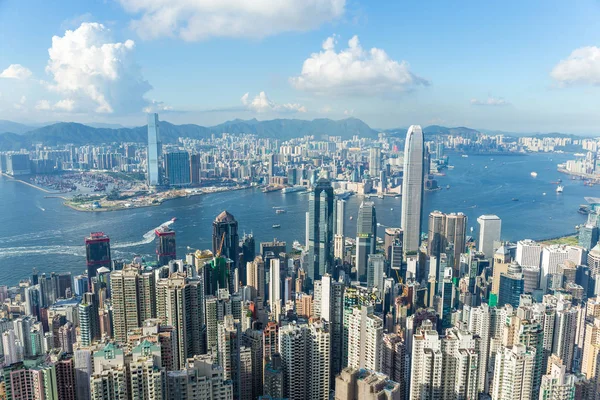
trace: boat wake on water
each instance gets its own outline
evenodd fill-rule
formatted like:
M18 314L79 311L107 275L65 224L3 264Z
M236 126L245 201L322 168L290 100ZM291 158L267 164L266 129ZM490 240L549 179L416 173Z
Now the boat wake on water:
M84 245L76 246L51 245L49 246L40 246L12 247L0 248L0 258L4 258L21 256L29 254L36 254L40 255L51 254L56 254L71 255L81 257L85 257L86 253ZM154 240L155 234L155 230L161 227L169 227L174 221L170 220L145 233L142 240L134 242L117 243L111 244L111 248L116 249L120 249L139 246L149 244Z
M153 242L155 237L155 230L161 227L167 227L171 225L174 221L170 220L147 232L143 236L143 240L133 242L117 243L111 246L111 248L118 249L126 248L130 247L134 247L148 244Z

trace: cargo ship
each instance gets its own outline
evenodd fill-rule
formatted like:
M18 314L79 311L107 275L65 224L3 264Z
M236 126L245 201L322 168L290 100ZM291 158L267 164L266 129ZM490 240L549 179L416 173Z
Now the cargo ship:
M284 194L297 192L306 191L306 187L302 185L296 185L294 186L282 188L282 192Z

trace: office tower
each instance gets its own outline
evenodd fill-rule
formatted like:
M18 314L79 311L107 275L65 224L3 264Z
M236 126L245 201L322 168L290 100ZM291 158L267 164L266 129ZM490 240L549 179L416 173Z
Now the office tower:
M98 308L93 294L89 292L83 294L82 300L78 307L79 324L80 330L81 345L85 346L89 346L96 340L100 338L100 328L99 323Z
M240 242L240 262L238 266L239 276L242 282L242 286L247 285L247 263L251 262L255 259L256 255L256 251L255 240L252 234L244 234Z
M369 174L371 178L378 178L380 174L381 170L381 148L377 146L378 147L371 147L369 150Z
M260 242L260 253L263 258L267 259L267 253L272 253L274 257L279 257L281 253L287 253L287 246L286 242L278 241L276 237L270 242Z
M331 338L331 379L333 380L335 376L342 368L343 315L343 305L344 291L345 287L343 283L334 281L331 275L325 274L320 281L315 282L315 295L319 297L318 303L314 310L314 314L318 314L321 319L329 324L329 330ZM318 294L316 289L320 289Z
M435 257L439 260L440 253L444 252L445 248L445 225L446 215L439 211L434 211L429 214L428 225L428 233L427 254L431 257Z
M334 257L337 259L341 260L344 258L345 248L345 237L339 234L335 234L337 235L334 235Z
M329 398L330 380L329 370L330 366L330 334L326 324L316 322L309 325L303 324L292 324L284 326L280 329L279 345L283 369L284 396L291 400L312 399L321 399L325 400Z
M149 186L157 186L161 184L159 168L159 163L160 147L161 145L159 137L159 125L158 114L154 113L152 114L148 114L148 138L147 161L147 177Z
M319 280L323 274L332 272L331 270L333 263L333 219L334 197L333 189L329 180L322 178L317 181L314 189L309 193L308 244L308 284L311 288L315 280Z
M362 202L359 209L357 223L356 254L356 261L357 279L360 281L365 282L367 278L367 268L368 258L370 254L374 254L376 250L377 223L376 214L374 203L369 201L370 202Z
M575 340L577 329L579 307L572 306L570 302L560 299L556 305L556 312L552 353L558 356L562 361L568 372L572 371L573 365L575 346Z
M401 227L403 231L403 252L406 254L412 254L419 251L421 231L421 219L423 204L424 158L424 141L422 131L420 125L413 125L408 128L405 144L403 171L402 196L402 206Z
M257 255L252 262L247 262L247 286L252 287L255 291L257 296L263 301L265 298L265 277L264 262L262 256Z
M108 236L101 232L94 232L90 234L90 236L85 238L87 272L88 278L88 290L91 290L92 280L96 275L96 272L99 268L104 267L111 269L111 263L110 240Z
M13 328L17 338L22 346L23 356L27 357L31 356L31 338L30 334L31 328L34 325L35 321L31 316L23 316L18 318L13 321Z
M527 294L531 294L539 287L540 275L540 270L539 266L521 266L522 271L523 275L524 285L523 293Z
M557 245L551 245L543 248L542 253L540 273L540 287L545 293L549 286L549 276L552 274L557 274L559 271L560 265L569 259L569 252L566 247Z
M368 259L367 266L367 286L370 290L376 288L379 294L380 298L383 298L384 291L385 267L385 260L383 254L369 254Z
M492 393L492 399L512 399L521 400L532 399L533 391L533 376L535 360L535 350L529 348L522 344L516 344L511 347L501 346L496 355Z
M515 260L522 266L535 266L539 267L540 265L542 249L542 246L534 241L529 239L517 241L517 247Z
M310 231L311 219L310 217L311 213L307 211L305 214L305 249L307 250L309 249Z
M221 367L213 363L210 355L197 355L187 361L183 369L175 371L171 371L167 372L167 399L194 399L229 400L233 398L233 391L232 382L228 381L223 378L223 372Z
M464 253L466 245L467 221L467 216L460 212L458 213L450 213L445 216L445 224L444 231L445 247L444 251L448 252L453 250L452 265L450 265L453 269L454 276L458 276L460 261L460 254Z
M191 183L192 185L196 185L200 183L200 181L201 155L199 154L191 154L190 157L190 177Z
M197 354L204 354L206 347L204 341L204 323L205 319L203 306L204 300L203 285L197 280L187 279L183 273L173 273L169 278L160 280L156 285L157 311L157 317L165 324L172 326L175 332L174 347L177 351L178 368L183 368L187 359Z
M346 211L345 213L346 205L346 200L336 200L335 203L335 234L345 236L345 229Z
M340 375L335 378L335 400L354 400L358 399L365 400L392 399L403 399L401 385L393 380L387 375L376 371L362 370L348 367L343 370Z
M263 391L265 396L270 396L274 399L284 398L284 385L283 366L281 356L279 353L274 353L268 363L266 363L264 371L264 389Z
M113 310L113 321L114 339L118 342L125 342L127 338L127 331L140 326L139 305L139 277L137 269L133 267L128 267L122 270L111 272L111 298Z
M411 400L427 398L453 398L474 399L478 397L478 370L480 358L479 349L479 343L480 338L466 331L454 328L447 331L445 336L439 336L438 332L432 329L431 321L425 321L419 332L413 335L410 396Z
M280 258L275 258L270 260L270 265L269 296L269 301L271 313L275 321L279 321L281 313L281 286L280 263Z
M191 184L190 167L190 156L188 152L184 151L180 151L176 152L170 152L165 155L165 160L166 174L170 186L188 186Z
M439 314L442 321L442 329L450 328L452 324L451 322L452 312L455 302L456 291L452 279L452 269L447 267L444 272L441 284L441 293L440 310Z
M220 254L229 259L233 262L231 271L238 267L239 251L239 247L238 224L233 215L226 211L224 211L218 215L213 223L213 232L212 236L213 252L215 255Z
M492 258L495 251L495 247L494 243L500 242L501 234L501 219L495 215L483 215L477 218L477 222L479 223L479 232L478 251L483 253L488 258Z
M171 260L176 260L176 246L175 231L174 231L166 226L161 226L155 230L156 240L155 238L156 246L156 251L158 263L159 266L167 265Z
M500 278L498 298L498 306L503 306L506 304L510 304L515 308L519 307L520 297L524 292L524 281L521 267L518 263L512 262L508 267L507 272L501 274Z
M404 399L407 397L410 384L410 355L405 342L397 333L385 333L383 337L382 363L382 367L381 371L388 376L390 380L398 383L400 392L400 398Z
M364 368L376 371L381 371L381 354L383 334L383 323L382 319L374 314L372 306L353 307L352 312L349 316L348 343L348 366L354 368Z
M93 371L93 366L91 358L91 350L88 348L75 348L74 353L73 360L74 358L75 390L77 399L86 399L90 398L90 377Z
M263 338L262 331L254 329L247 329L242 335L242 345L249 349L251 358L251 368L252 372L251 381L251 388L250 390L253 400L263 394L263 350L263 343L262 345Z

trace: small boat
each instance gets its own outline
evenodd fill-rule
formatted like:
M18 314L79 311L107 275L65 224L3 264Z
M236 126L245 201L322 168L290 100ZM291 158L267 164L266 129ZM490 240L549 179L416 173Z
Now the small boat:
M466 154L462 154L461 157L464 158L468 158L468 155Z
M352 220L353 220L353 216L350 216L349 219Z
M276 209L276 213L279 214L280 214L287 212L283 209Z
M279 224L276 224L272 225L272 228L279 228L282 226Z
M517 198L513 198L510 200L515 201L519 201L519 199Z
M171 220L171 222L173 222L177 221L177 218L175 217L174 216Z
M390 207L390 211L393 211L395 209L391 208Z
M450 185L448 185L447 184L446 189L450 189Z
M454 169L454 166L453 165L449 165L446 167L450 170Z
M564 187L565 186L559 185L556 190L557 193L563 193Z
M538 174L536 173L538 172L531 172L530 175L535 178L535 176L536 178Z
M546 194L546 192L543 192L542 195L545 196Z

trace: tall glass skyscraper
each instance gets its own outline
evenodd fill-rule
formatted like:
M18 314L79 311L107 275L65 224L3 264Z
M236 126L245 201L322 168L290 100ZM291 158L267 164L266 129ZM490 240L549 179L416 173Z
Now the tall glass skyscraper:
M153 113L148 115L148 138L147 161L147 172L148 184L151 186L155 186L160 185L159 163L158 160L160 151L159 128L158 113Z
M357 279L364 283L367 279L367 272L368 258L370 254L374 254L376 249L376 242L377 224L375 207L373 202L368 201L361 203L359 210L357 224L356 251L356 257Z
M334 203L334 192L330 181L322 178L318 180L314 189L309 196L308 237L308 248L309 252L308 267L309 286L313 286L315 280L319 280L324 273L331 273L331 267L333 264L333 225Z
M402 206L401 227L403 231L403 250L405 254L418 251L420 243L422 206L423 198L424 164L424 142L422 130L419 125L413 125L408 128L405 144L403 171L402 196Z
M166 175L169 181L169 185L174 186L185 186L190 185L191 181L190 172L190 156L188 152L182 151L170 152L165 155Z

